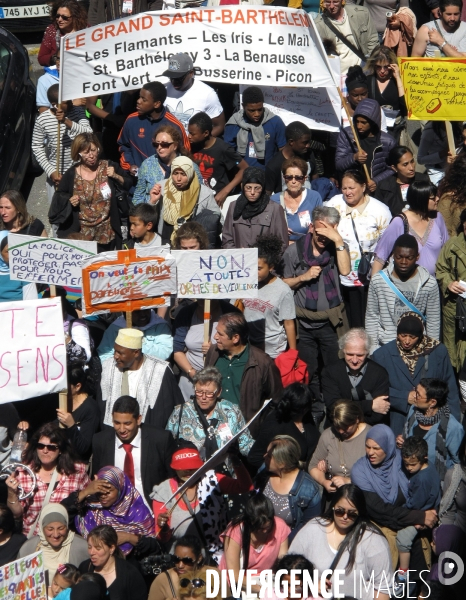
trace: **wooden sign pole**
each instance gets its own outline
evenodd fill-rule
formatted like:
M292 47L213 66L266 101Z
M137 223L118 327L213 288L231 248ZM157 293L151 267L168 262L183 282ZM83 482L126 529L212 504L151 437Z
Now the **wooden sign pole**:
M452 124L450 121L445 121L445 125L447 134L448 144L450 153L454 156L456 155L456 149L454 139Z
M126 311L126 324L127 328L131 328L133 327L132 320L132 311Z
M353 120L350 114L348 106L345 98L342 93L340 88L338 86L337 88L341 101L342 105L347 115L348 120L351 128L358 151L362 151L362 148L360 144L356 130L354 126ZM366 164L362 164L368 183L371 179L368 169Z
M205 301L204 299L204 341L205 343L209 342L210 338L210 329L211 307L211 301L210 299L206 299ZM205 361L205 356L204 359Z
M68 412L68 390L64 389L66 390L61 390L59 393L59 408L61 411ZM64 428L64 425L60 423L60 428Z

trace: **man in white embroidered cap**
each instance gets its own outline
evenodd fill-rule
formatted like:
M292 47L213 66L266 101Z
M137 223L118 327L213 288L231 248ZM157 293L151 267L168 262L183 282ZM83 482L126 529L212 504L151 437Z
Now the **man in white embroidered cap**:
M103 362L100 392L98 398L103 424L112 426L112 410L115 402L120 396L130 395L138 400L143 423L164 429L169 418L175 406L183 403L183 397L168 363L154 357L143 354L142 349L142 343L143 333L136 329L122 328L119 332L114 344L114 356Z
M193 62L189 54L179 53L170 57L167 70L163 72L163 76L168 77L171 81L166 84L167 94L165 105L169 110L184 126L187 132L189 120L195 113L204 112L210 116L213 122L212 136L217 137L222 134L225 126L225 115L217 94L212 87L195 78L195 72Z

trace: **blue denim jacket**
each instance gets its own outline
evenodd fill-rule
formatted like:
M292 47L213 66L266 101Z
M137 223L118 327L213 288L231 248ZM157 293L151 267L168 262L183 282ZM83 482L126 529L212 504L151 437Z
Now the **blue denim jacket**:
M300 471L289 494L289 501L291 513L293 520L292 527L292 531L289 537L289 543L292 540L301 527L305 525L310 519L319 515L321 511L321 497L320 490L317 484L308 473L304 471Z

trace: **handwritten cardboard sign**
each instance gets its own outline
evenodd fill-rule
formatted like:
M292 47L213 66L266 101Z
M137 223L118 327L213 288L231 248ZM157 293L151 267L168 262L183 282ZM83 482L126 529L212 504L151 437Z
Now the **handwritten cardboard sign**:
M42 550L7 564L0 567L0 598L3 600L47 600L47 592Z
M246 249L198 250L194 251L173 251L177 266L177 293L179 298L229 299L244 298L257 298L258 280L258 253L257 248L248 248Z
M466 92L466 59L456 58L400 58L400 70L405 92L405 98L408 110L408 118L415 120L463 121L465 116Z
M66 350L63 325L61 298L47 299L0 303L0 330L2 334L2 347L0 351L0 404L17 401L59 391L67 387L66 366Z
M113 312L128 311L165 305L166 298L176 293L176 261L164 247L159 249L137 249L103 253L88 259L83 264L82 274L83 284L83 295L86 314L91 314L108 311Z
M82 264L85 259L97 254L97 242L69 240L22 235L10 233L8 237L10 275L11 279L29 282L45 283L63 286L82 287Z

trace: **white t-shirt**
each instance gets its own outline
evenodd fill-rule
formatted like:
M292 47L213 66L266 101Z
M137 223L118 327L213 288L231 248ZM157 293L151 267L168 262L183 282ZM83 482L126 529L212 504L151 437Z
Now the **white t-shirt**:
M391 221L391 213L387 206L374 198L370 197L362 212L357 208L353 209L350 214L346 214L349 209L342 195L337 195L324 204L324 205L336 208L340 214L340 221L338 226L338 230L343 240L348 246L350 251L351 265L351 272L346 276L340 275L341 284L347 286L361 286L362 284L358 278L357 272L361 254L355 235L351 220L352 217L357 232L360 244L364 252L373 252L377 242Z
M216 118L223 112L223 108L214 89L198 79L194 79L193 85L186 91L176 90L170 82L166 83L167 95L165 105L168 109L184 126L187 132L189 119L194 115L200 112L205 112L212 118Z
M257 298L243 299L244 309L244 315L249 327L249 337L252 344L264 350L271 358L275 358L282 352L286 350L287 338L283 323L284 320L291 320L296 318L296 313L293 292L281 279L277 279L259 289Z

